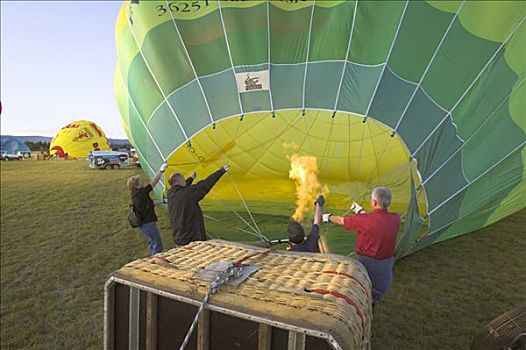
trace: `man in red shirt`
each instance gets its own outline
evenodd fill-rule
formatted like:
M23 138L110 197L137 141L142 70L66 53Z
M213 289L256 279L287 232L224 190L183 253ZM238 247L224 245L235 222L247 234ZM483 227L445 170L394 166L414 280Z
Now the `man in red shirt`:
M358 256L358 260L364 265L368 272L372 285L372 289L373 305L377 304L390 287L392 279L392 270L394 259L396 240L400 225L400 218L398 214L394 213L389 213L387 209L391 203L392 196L390 190L385 187L377 187L372 191L371 199L372 213L366 213L360 205L353 203L351 209L358 215L350 216L335 216L328 214L324 215L323 221L330 221L336 224L343 225L346 230L358 232L355 250Z

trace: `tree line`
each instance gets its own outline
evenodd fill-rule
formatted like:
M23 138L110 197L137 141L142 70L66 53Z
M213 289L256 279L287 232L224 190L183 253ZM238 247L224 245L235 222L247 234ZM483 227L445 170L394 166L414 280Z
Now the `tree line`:
M25 141L24 144L32 151L41 151L41 152L49 150L50 144L49 142L38 141L38 142Z

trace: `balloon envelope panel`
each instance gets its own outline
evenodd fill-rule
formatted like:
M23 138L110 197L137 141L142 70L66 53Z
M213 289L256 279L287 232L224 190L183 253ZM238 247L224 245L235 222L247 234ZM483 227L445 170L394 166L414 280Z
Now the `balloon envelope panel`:
M222 180L210 195L210 199L233 200L238 198L265 203L256 209L267 213L274 204L294 201L295 189L288 177L291 154L316 156L320 181L329 187L328 205L345 211L351 199L367 204L371 190L378 185L390 186L394 194L393 210L403 214L405 221L397 250L401 256L438 241L477 229L525 207L526 116L524 78L525 74L526 10L525 2L345 1L125 1L117 21L116 31L118 60L114 84L124 126L150 176L164 160L170 164L169 171L209 173L228 161L232 164L229 180Z

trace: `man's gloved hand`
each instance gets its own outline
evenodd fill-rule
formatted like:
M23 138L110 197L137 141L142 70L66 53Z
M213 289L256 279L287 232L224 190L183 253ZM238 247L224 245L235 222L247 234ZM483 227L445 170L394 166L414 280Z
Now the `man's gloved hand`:
M328 213L330 214L323 214L322 217L322 222L329 222L330 220L330 218L332 214Z
M228 170L230 166L229 164L226 164L222 166L222 168L225 172L228 171Z
M168 165L166 162L162 164L159 170L161 173L165 171L168 167Z
M324 196L322 195L320 195L316 200L314 203L314 205L320 205L318 206L323 207L325 202Z
M363 207L362 207L358 204L355 202L353 202L350 209L352 211L356 214L359 214L362 210L363 212Z

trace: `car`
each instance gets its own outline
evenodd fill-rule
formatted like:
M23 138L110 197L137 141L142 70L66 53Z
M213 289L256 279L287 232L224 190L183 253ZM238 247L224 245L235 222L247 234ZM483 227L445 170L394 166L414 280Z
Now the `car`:
M107 169L117 169L121 167L129 166L129 158L128 154L123 152L107 151L90 151L88 155L89 165L90 168Z
M1 151L0 156L0 160L8 161L13 160L22 160L23 158L21 152L17 152L16 154L10 153L6 151Z

